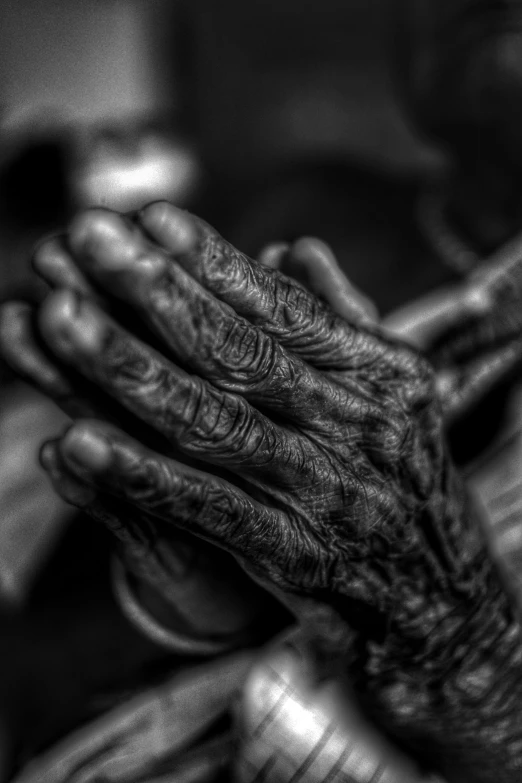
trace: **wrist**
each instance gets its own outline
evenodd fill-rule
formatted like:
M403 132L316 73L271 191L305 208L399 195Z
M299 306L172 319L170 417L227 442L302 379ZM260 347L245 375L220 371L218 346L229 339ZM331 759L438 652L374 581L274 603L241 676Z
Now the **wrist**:
M425 762L438 768L448 780L463 783L497 780L516 781L522 764L522 732L519 718L522 699L522 632L515 606L487 549L480 522L463 492L451 491L451 481L446 494L450 500L439 520L438 541L427 548L415 592L396 594L397 610L383 638L370 640L360 647L361 652L352 673L361 700L374 720ZM518 773L498 779L496 771L508 768L518 769ZM439 567L445 558L446 564L436 581L432 567L435 558ZM442 759L452 765L440 770ZM415 611L407 612L408 597ZM441 556L442 552L454 554L454 558Z

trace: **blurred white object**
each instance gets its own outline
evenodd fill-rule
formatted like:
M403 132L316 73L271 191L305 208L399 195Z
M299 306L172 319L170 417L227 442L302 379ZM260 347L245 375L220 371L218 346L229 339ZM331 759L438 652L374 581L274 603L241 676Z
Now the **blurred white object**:
M67 135L66 154L71 167L70 183L75 206L104 205L113 209L130 210L154 199L167 198L183 206L193 193L199 178L199 163L190 145L167 127L166 133L150 126L158 118L174 118L180 113L180 78L175 66L173 55L177 0L23 0L1 0L0 8L0 155L6 156L20 144L20 137L33 138L53 130ZM124 129L123 133L109 133L112 128Z
M179 95L175 75L170 73L163 60L162 38L172 23L170 17L173 0L58 0L0 0L0 101L5 131L30 126L33 118L50 111L59 123L68 122L91 127L123 118L148 117L177 110Z
M146 202L165 198L181 206L186 205L194 193L201 179L199 160L189 144L181 137L152 130L140 132L122 135L102 133L86 144L77 166L73 167L71 186L72 195L77 207L102 206L125 212L142 207Z

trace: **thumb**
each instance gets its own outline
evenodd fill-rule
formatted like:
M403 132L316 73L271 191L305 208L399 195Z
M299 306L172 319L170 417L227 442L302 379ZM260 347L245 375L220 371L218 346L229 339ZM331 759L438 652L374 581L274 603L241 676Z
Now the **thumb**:
M328 244L316 237L301 237L289 245L285 243L273 243L264 248L258 258L261 264L278 270L298 281L310 291L327 302L333 311L350 322L363 323L371 323L377 321L378 313L374 303L352 284L341 268L334 253Z

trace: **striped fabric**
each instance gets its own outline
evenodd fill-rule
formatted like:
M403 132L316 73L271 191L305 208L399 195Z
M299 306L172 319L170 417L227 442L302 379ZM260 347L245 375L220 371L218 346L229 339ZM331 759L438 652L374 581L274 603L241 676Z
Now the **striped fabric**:
M273 647L251 670L244 688L238 715L239 732L235 762L236 780L242 783L259 783L264 780L273 783L429 783L435 783L435 778L425 776L407 759L380 736L361 716L346 685L333 680L319 686L313 686L307 676L307 662L294 637Z

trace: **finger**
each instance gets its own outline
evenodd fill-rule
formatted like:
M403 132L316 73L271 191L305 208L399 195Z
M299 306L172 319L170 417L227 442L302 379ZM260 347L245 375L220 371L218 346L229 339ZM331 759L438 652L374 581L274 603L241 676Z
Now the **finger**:
M374 304L352 285L340 267L332 250L325 242L314 237L301 237L290 246L284 242L268 244L261 252L257 261L267 267L279 270L301 283L310 291L325 300L335 313L352 322L375 322L378 318L378 313Z
M0 354L14 371L21 377L33 385L45 394L57 400L71 396L71 386L68 380L45 352L36 337L33 324L34 308L26 302L9 302L0 306Z
M81 416L108 419L121 424L113 409L109 408L106 401L101 399L95 388L86 387L86 382L63 368L49 352L45 350L36 333L35 326L35 312L32 306L23 302L10 302L0 306L0 354L10 366L16 374L50 399L62 410L73 419Z
M88 481L88 471L96 472L103 469L104 461L104 451L99 447L97 452L93 452L92 442L90 450L83 448L82 453L86 466L77 465L74 473L60 452L60 439L56 438L42 444L39 457L41 466L47 474L56 493L66 502L80 509L97 521L102 522L118 539L125 546L126 560L130 559L135 570L146 571L148 578L155 569L150 567L154 561L158 571L162 571L154 554L154 546L157 536L144 516L138 522L132 509L118 501L119 505L115 508L115 498L101 492Z
M258 257L258 262L264 266L275 269L280 269L284 259L289 249L289 244L285 242L275 242L269 244L262 249Z
M32 263L34 271L54 289L67 288L74 290L85 296L95 297L95 293L85 277L76 264L68 248L63 235L56 235L42 241L36 248L33 254Z
M345 408L329 380L291 353L282 348L277 340L252 324L202 287L179 265L168 259L114 213L103 210L91 210L80 215L73 223L70 230L70 242L87 273L101 286L133 308L156 336L160 335L169 352L176 360L219 388L242 395L253 404L277 412L294 421L312 426L314 422L338 420L345 415Z
M522 242L519 236L504 246L483 265L474 271L461 289L461 318L452 323L432 340L428 348L430 356L435 363L462 362L469 358L473 359L480 353L486 354L492 351L501 350L512 341L518 339L522 329L522 312L520 305L522 298Z
M436 383L439 396L441 398L445 423L449 424L466 414L469 409L476 405L490 392L497 386L522 368L522 337L494 351L484 352L473 360L461 365L451 365L440 367L436 376Z
M280 485L290 481L294 487L299 476L305 476L303 444L297 434L275 424L237 395L225 392L172 364L156 351L130 335L91 302L79 300L72 292L60 292L50 295L40 310L39 323L43 337L52 351L61 359L83 374L128 410L180 448L186 454L243 472L255 470L255 476L268 477Z
M74 248L72 248L68 237L64 235L56 235L42 241L35 249L32 260L33 267L37 274L45 280L53 290L68 289L94 301L121 323L127 325L131 324L135 331L140 331L141 325L137 323L132 312L128 311L123 300L120 304L113 298L107 295L108 291L97 287L95 278L84 273ZM133 224L129 216L121 215L117 219L131 231ZM112 215L116 218L116 213L100 209L99 212ZM141 236L139 229L134 229L136 236Z
M69 468L60 451L58 438L43 443L40 452L40 463L47 475L56 494L69 504L81 510L95 521L101 523L114 534L124 550L125 561L136 575L153 583L157 589L168 590L168 580L165 576L165 565L161 560L161 552L157 540L158 536L147 517L136 514L136 510L107 494L101 492L85 479L85 470L77 466L76 474ZM96 471L102 456L100 449L94 456L91 449L90 453L83 450L83 455L87 460L90 470Z
M176 629L185 630L190 638L213 637L214 654L223 648L257 637L264 626L258 629L253 625L264 611L267 601L267 595L249 579L237 563L221 550L172 527L167 528L147 514L114 495L101 492L69 469L60 452L59 439L46 442L41 450L41 463L58 495L114 534L122 550L121 554L126 566L140 581L153 587L155 596L161 595L161 606L154 602L154 607L167 624L173 622ZM100 450L94 452L94 464L99 466ZM80 444L80 452L86 457L86 449ZM93 455L88 460L92 472ZM94 430L101 422L93 422Z
M149 235L172 255L196 280L215 296L231 306L238 313L277 339L282 345L316 366L343 368L354 354L368 356L368 337L355 332L345 320L334 313L301 285L273 269L269 269L249 259L230 245L203 221L165 202L155 202L141 211L139 221Z
M78 508L84 509L94 502L98 496L96 489L82 481L65 468L57 447L58 440L44 442L41 448L39 457L41 466L46 472L56 493L67 503Z
M498 385L517 372L522 365L522 356L520 303L522 292L522 254L519 238L494 255L486 265L477 269L464 284L435 292L393 314L384 324L385 328L423 349L436 370L439 393L443 401L443 410L448 423L457 419L474 406Z
M114 424L139 436L142 441L152 448L163 450L167 444L160 434L144 426L110 398L102 393L96 385L90 383L73 370L64 367L50 352L46 351L36 333L35 326L34 308L25 302L10 302L0 306L0 354L9 364L16 374L54 402L63 412L73 419L81 417L100 419ZM168 450L174 454L174 447Z
M493 304L492 290L481 281L474 278L464 284L448 289L438 290L396 311L382 323L386 331L424 350L436 369L436 382L439 395L442 401L445 420L449 424L463 415L497 385L502 382L522 365L522 342L520 338L506 337L502 325L497 323L496 308Z
M259 503L238 488L221 479L178 463L145 448L122 432L100 422L79 422L72 426L59 443L59 452L69 470L98 491L114 495L130 505L198 535L248 560L269 563L274 552L292 532L283 513Z
M378 313L374 304L352 285L340 267L332 250L326 243L314 237L302 237L293 243L285 259L278 268L285 273L301 282L311 291L325 300L335 313L353 323L372 323L377 321Z
M443 333L459 325L464 326L488 315L491 309L491 302L486 290L475 285L464 284L452 287L439 289L394 311L382 321L382 325L387 332L421 349L427 349L437 341Z

